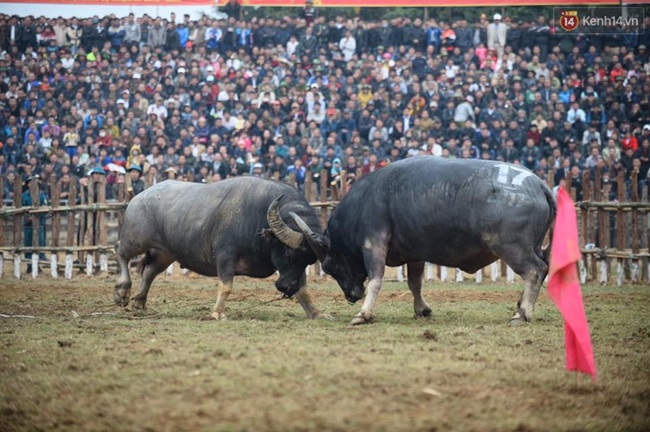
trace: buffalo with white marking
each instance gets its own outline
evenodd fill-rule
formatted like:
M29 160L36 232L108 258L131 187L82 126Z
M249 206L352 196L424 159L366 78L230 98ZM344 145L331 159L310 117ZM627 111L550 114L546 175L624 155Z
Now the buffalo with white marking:
M279 271L276 288L287 296L295 295L309 318L317 318L321 315L311 302L306 290L305 268L316 261L316 257L295 223L289 217L289 213L297 214L313 233L322 233L320 222L314 210L298 191L285 183L251 177L240 177L207 185L168 180L151 187L134 198L128 205L116 250L120 274L115 290L115 303L124 306L128 305L132 283L128 267L129 260L140 254L145 254L139 265L142 276L140 287L133 300L133 307L140 310L145 307L149 290L154 278L176 260L182 267L205 276L218 276L220 280L217 301L210 316L215 319L225 319L225 303L231 291L234 275L244 275L256 278L266 278Z
M394 266L407 265L409 287L414 296L414 307L416 316L429 316L431 309L421 294L425 261L473 273L500 258L524 279L525 287L510 323L530 321L539 290L548 270L548 249L542 250L542 244L554 220L556 205L551 189L529 171L516 165L480 160L452 160L423 156L394 163L363 178L355 184L331 214L325 236L316 233L298 215L292 214L322 263L324 271L335 278L349 302L353 303L366 296L361 310L351 324L363 324L373 320L375 305L383 280L385 265ZM367 290L363 286L369 278Z

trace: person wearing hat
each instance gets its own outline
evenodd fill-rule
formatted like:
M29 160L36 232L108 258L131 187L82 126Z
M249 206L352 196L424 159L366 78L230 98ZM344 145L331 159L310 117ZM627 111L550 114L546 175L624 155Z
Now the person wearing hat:
M502 21L502 16L496 12L493 17L494 21L487 26L487 44L488 50L493 50L497 53L497 57L501 58L503 54L507 39L507 26Z
M251 175L255 177L264 177L264 165L260 162L255 162L252 166L252 170Z
M37 182L37 187L39 203L38 205L43 206L48 205L48 201L47 197L40 187L40 178L38 174L34 174L26 179L23 188L23 193L21 199L21 203L22 207L33 207L33 202L30 187L33 181ZM33 220L34 216L25 212L24 217L23 233L24 237L24 247L33 247ZM38 235L38 246L46 246L46 214L42 213L38 215L39 220ZM26 252L25 257L28 261L28 273L32 272L31 264L32 252ZM39 258L45 260L45 254L40 252Z
M129 196L129 199L131 199L135 196L144 191L145 186L143 181L141 177L143 173L141 166L137 164L131 164L127 170L127 172L131 179L131 187L126 190Z
M472 95L467 95L464 101L457 105L454 112L454 120L461 128L467 120L471 120L472 122L475 120L475 116L473 107L474 99Z

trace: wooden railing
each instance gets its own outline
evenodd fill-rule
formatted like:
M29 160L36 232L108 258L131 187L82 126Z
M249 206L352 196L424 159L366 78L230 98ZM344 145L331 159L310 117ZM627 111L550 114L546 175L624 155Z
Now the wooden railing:
M115 261L110 259L128 201L132 195L130 176L126 175L123 183L113 184L115 199L108 202L106 178L102 175L97 183L90 183L85 187L77 187L77 179L71 179L67 199L61 199L62 182L52 179L47 186L51 203L47 205L22 206L23 181L18 176L13 185L13 206L4 206L0 200L0 278L7 276L5 262L13 261L13 276L20 279L29 265L32 277L37 277L42 273L40 267L47 267L39 255L49 253L50 277L58 277L61 269L66 279L83 272L88 275L115 270ZM639 182L634 172L627 183L621 171L615 181L619 188L615 199L610 199L612 183L602 184L602 172L596 169L592 180L588 171L581 178L582 199L576 203L581 248L584 257L580 265L582 282L608 283L613 276L618 284L628 281L635 283L650 280L650 253L648 249L648 215L650 211L647 184ZM330 212L348 191L347 173L342 171L338 181L329 182L327 173L324 169L315 183L309 172L301 189L310 203L320 214L322 225L326 226ZM497 262L473 275L465 274L458 269L427 265L426 278L444 281L473 279L480 283L487 279L513 282L517 276L503 263ZM23 237L26 217L32 217L32 246L26 246ZM39 204L39 184L31 181L29 192L33 203ZM45 215L47 244L39 245L39 225ZM575 201L578 189L570 177L564 182ZM389 278L404 279L404 268L387 273ZM318 264L308 269L311 274L323 274ZM296 186L296 179L290 175L285 181ZM554 182L554 173L550 172L548 182L552 186ZM23 263L23 254L31 253L31 258ZM356 179L361 178L362 172L357 170ZM175 271L172 265L167 273ZM4 187L0 177L0 190Z

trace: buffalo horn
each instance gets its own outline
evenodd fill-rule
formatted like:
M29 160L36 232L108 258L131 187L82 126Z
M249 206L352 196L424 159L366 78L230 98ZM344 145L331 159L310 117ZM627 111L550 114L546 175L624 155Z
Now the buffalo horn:
M313 232L307 224L300 216L293 212L289 212L290 215L296 223L306 239L311 248L319 260L323 262L328 252L327 247L327 243L320 235Z
M282 219L279 212L279 203L283 196L282 194L272 202L267 211L267 219L270 229L277 239L290 248L295 249L299 246L303 239L303 236L299 233L291 229Z

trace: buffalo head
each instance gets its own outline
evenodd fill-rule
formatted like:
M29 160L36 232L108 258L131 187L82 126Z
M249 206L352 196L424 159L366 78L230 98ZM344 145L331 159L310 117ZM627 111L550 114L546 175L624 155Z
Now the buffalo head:
M294 230L283 220L280 214L280 202L284 195L281 195L272 202L267 211L267 221L270 228L263 230L262 234L267 237L275 237L280 243L271 252L273 262L280 275L275 285L278 290L290 298L299 291L304 280L303 279L305 268L316 261L316 257L309 244L305 242L303 233Z
M365 290L364 285L367 275L363 262L356 262L350 258L350 254L346 254L336 251L331 247L330 240L327 236L314 233L303 219L292 211L290 215L294 220L298 226L307 242L322 264L323 271L330 275L337 281L349 303L353 304L365 296Z

